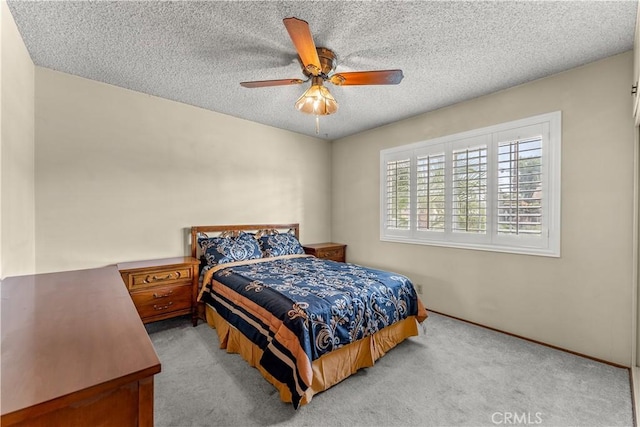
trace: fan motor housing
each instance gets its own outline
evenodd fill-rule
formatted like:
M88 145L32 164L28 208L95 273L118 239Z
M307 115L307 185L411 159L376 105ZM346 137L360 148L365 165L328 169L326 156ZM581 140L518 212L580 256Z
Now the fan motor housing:
M327 48L321 47L317 47L316 49L320 61L321 69L321 74L324 79L336 68L337 62L337 57L333 51ZM309 78L313 75L307 71L304 64L301 64L303 73Z

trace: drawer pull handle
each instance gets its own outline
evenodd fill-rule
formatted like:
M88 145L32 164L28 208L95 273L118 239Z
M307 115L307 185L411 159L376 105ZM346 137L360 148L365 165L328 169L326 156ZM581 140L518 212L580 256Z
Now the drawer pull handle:
M162 298L169 297L173 292L173 290L171 290L165 294L161 295L159 295L155 293L153 294L153 298Z
M155 275L151 276L152 275L147 275L145 279L145 283L155 282L168 280L173 278L173 276L175 273L175 278L178 279L181 277L181 274L178 270L174 273L170 273L167 275L163 277L159 277Z
M154 310L164 310L169 308L173 303L174 302L169 302L168 304L163 306L161 305L153 305Z

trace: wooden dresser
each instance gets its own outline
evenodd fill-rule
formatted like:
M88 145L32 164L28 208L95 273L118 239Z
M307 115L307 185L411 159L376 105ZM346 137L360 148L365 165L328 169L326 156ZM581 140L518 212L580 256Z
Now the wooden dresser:
M2 372L1 391L2 398L1 426L22 425L45 426L153 426L153 376L161 371L160 363L147 333L115 266L105 268L5 278L1 285L1 368Z
M320 258L332 260L340 262L346 262L346 245L337 243L328 242L326 243L320 243L304 245L303 246L306 254L310 254Z
M129 291L132 299L143 322L147 323L187 314L191 314L193 326L197 325L196 303L198 284L198 268L199 262L196 258L188 257L178 257L153 260L121 263L117 265L123 280Z

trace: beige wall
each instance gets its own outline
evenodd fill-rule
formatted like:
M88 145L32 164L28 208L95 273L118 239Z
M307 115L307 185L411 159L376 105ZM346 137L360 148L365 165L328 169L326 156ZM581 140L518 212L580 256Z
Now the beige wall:
M628 52L556 75L336 141L332 150L333 166L332 240L348 244L348 261L372 265L405 273L424 288L422 296L428 308L619 364L629 365L631 354L632 300L633 152L634 130L631 114L632 53ZM557 110L562 110L562 226L561 259L384 242L379 241L379 153L381 149L460 132Z
M330 180L331 144L325 141L47 69L36 67L36 263L38 272L86 268L128 260L138 260L187 254L185 229L193 225L232 224L272 222L300 222L302 242L323 241L330 238Z
M35 272L35 233L34 152L34 66L32 62L5 1L0 2L1 18L1 55L0 84L1 88L0 143L0 277L28 274Z

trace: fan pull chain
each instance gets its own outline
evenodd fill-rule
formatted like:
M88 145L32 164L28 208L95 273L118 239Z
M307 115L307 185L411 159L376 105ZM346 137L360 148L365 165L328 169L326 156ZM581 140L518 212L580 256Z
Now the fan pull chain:
M320 134L319 133L319 115L316 115L316 135Z

